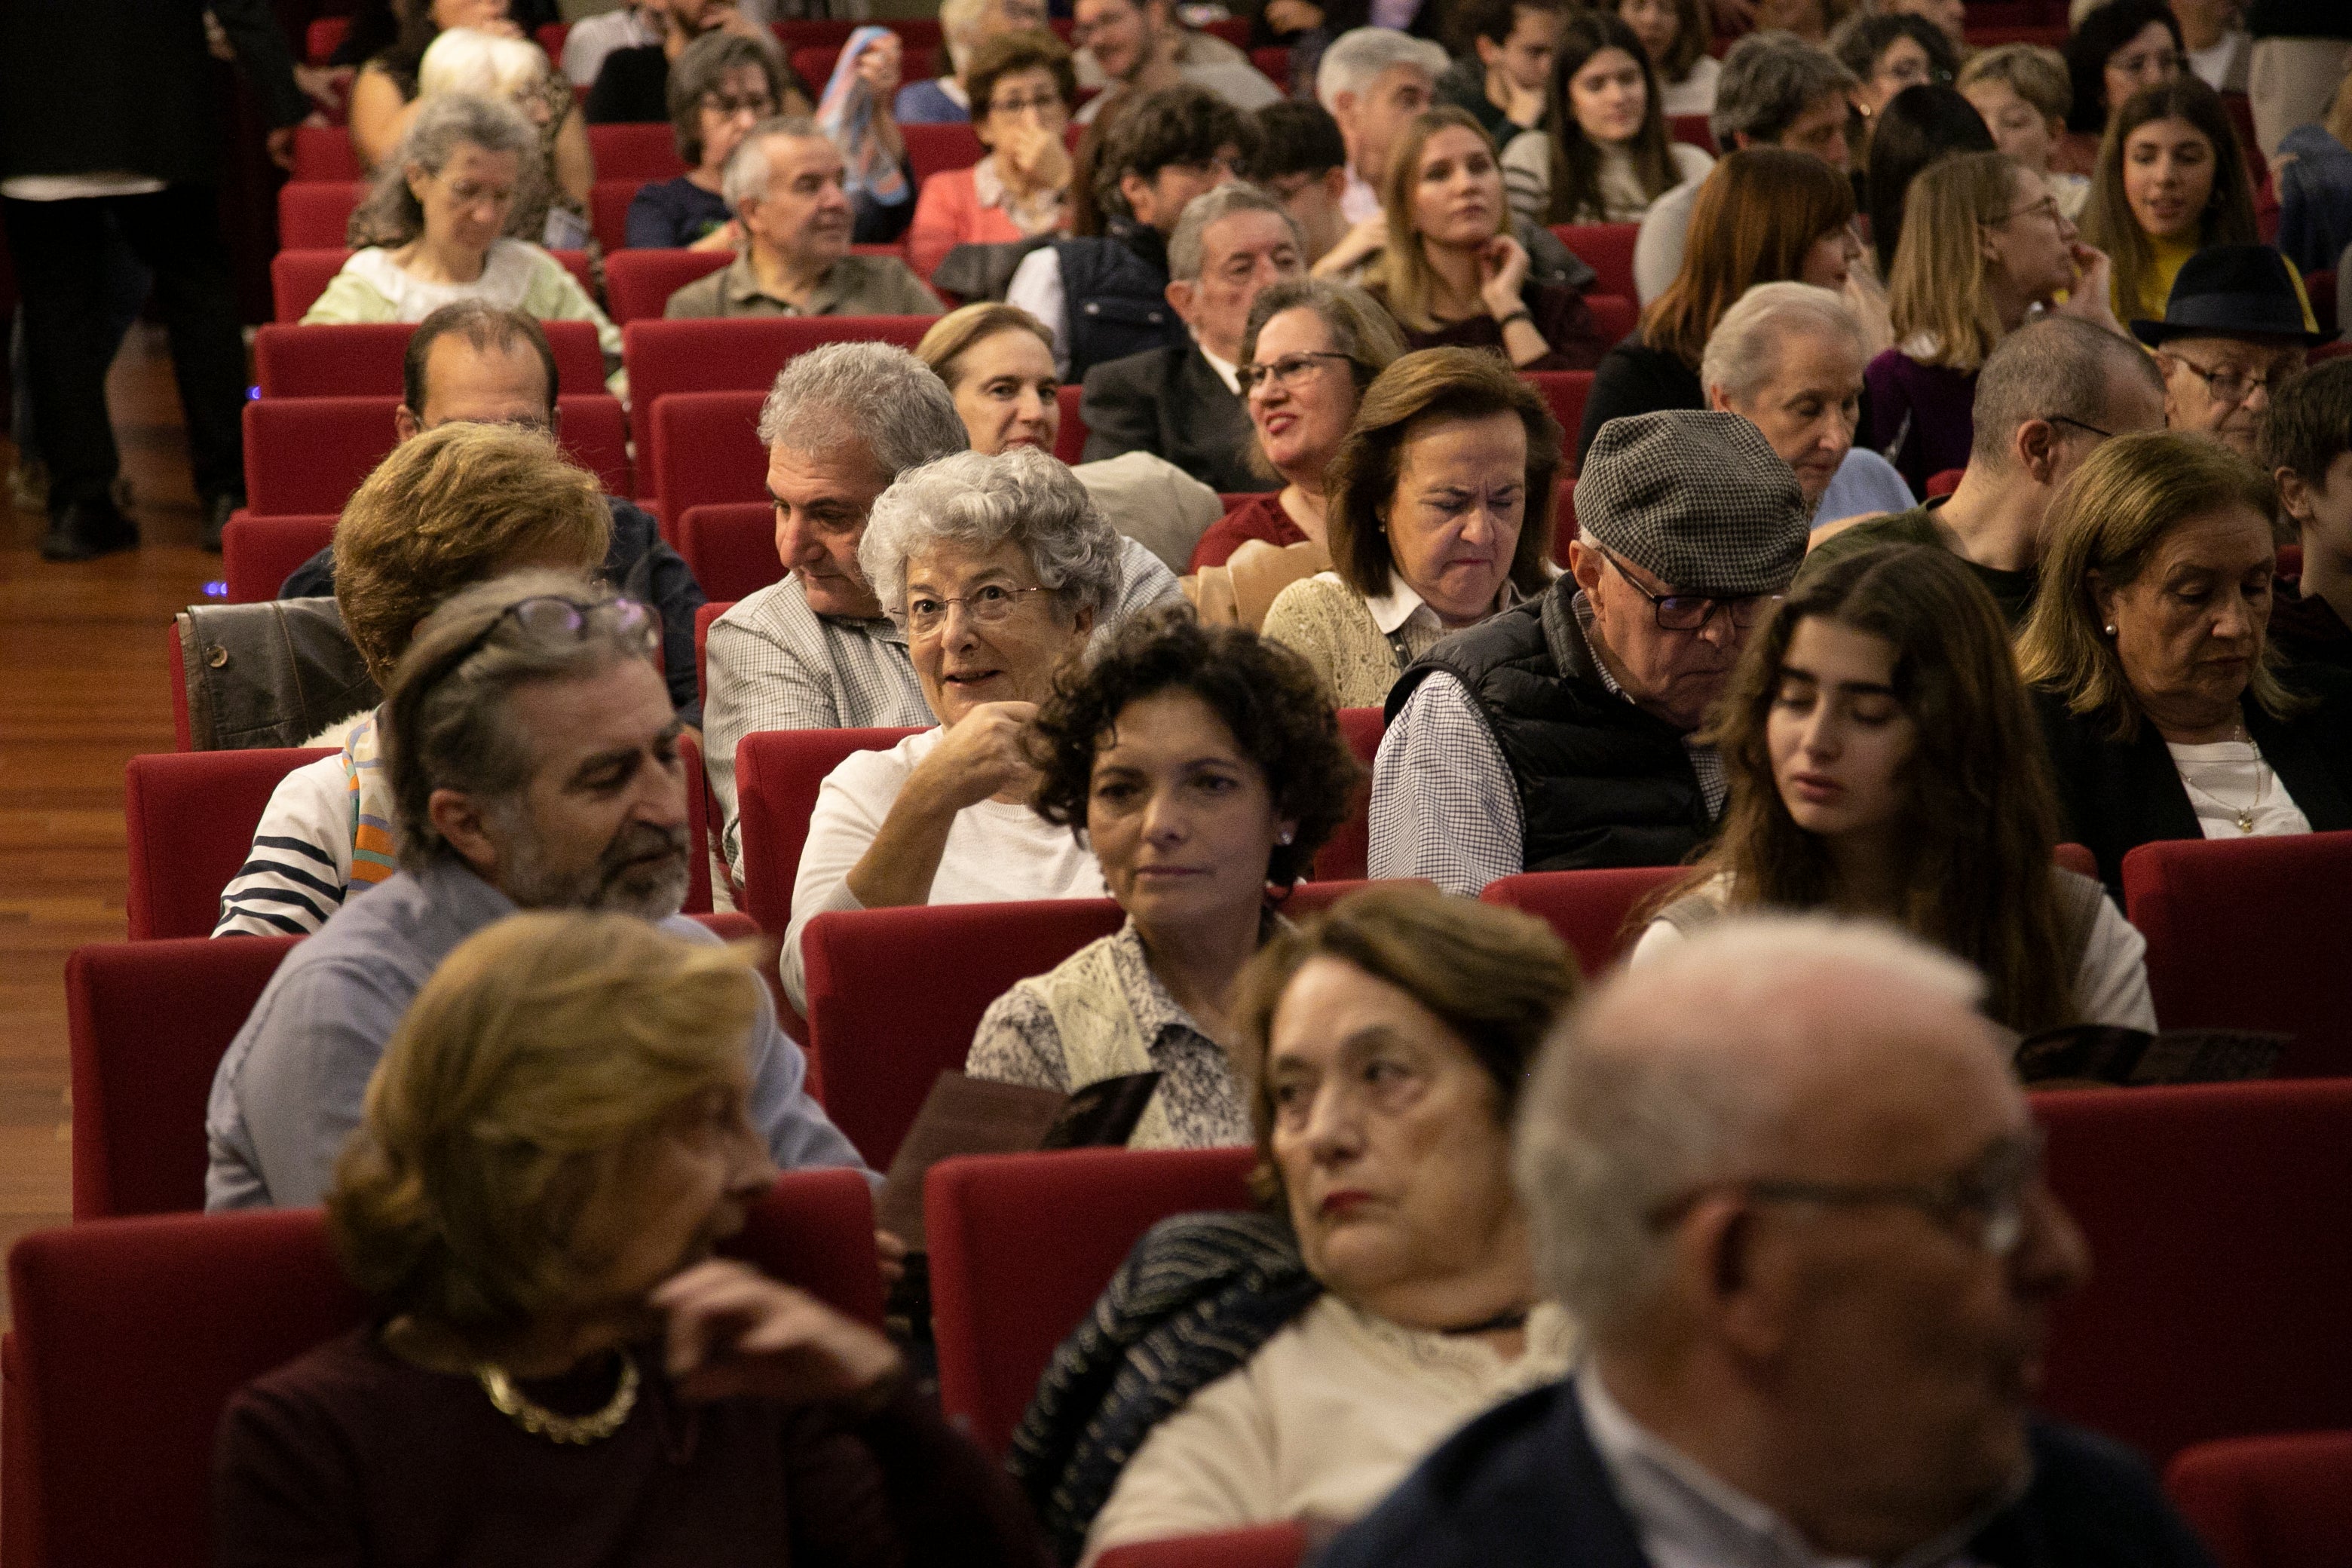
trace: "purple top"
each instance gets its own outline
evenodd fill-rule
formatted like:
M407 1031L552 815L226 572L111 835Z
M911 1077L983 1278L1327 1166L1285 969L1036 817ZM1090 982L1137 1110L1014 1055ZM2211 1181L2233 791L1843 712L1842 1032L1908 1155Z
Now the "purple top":
M1916 496L1927 495L1927 480L1939 472L1966 468L1973 437L1972 404L1977 374L1921 363L1895 348L1879 353L1866 367L1864 409L1855 445L1877 451L1896 468Z

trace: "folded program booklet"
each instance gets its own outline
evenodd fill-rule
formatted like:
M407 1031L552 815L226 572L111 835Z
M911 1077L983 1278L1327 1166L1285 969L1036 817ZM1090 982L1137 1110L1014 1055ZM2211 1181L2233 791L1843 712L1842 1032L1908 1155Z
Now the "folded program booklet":
M2017 1047L2015 1061L2024 1083L2038 1088L2199 1083L2267 1079L2292 1037L2271 1032L2212 1029L2169 1030L2154 1033L2110 1026L2083 1025L2049 1031L2027 1038Z
M959 1155L1014 1152L1125 1144L1135 1130L1159 1085L1160 1074L1151 1071L1100 1080L1070 1093L972 1078L958 1071L940 1074L893 1160L877 1203L877 1226L904 1240L911 1251L924 1251L923 1184L929 1169L940 1161Z

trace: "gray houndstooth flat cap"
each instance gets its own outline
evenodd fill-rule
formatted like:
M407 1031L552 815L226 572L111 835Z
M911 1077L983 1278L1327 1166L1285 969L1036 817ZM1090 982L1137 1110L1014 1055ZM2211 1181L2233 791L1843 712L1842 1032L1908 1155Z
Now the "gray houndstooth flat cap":
M1601 426L1573 490L1577 521L1580 534L1614 554L1641 565L1678 591L1727 597L1786 592L1806 552L1811 515L1791 468L1775 454L1755 425L1737 414L1678 409L1619 418Z

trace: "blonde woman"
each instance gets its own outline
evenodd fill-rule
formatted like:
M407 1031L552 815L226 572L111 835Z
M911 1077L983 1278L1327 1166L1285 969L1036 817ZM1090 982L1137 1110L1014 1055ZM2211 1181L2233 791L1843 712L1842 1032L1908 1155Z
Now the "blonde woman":
M1966 468L1973 436L1972 407L1976 374L1993 346L2038 310L2053 310L2121 334L2108 300L2109 262L2104 253L2083 242L2043 178L2000 152L1951 156L1917 174L1906 196L1906 217L1890 281L1889 306L1897 344L1874 358L1867 369L1863 427L1856 443L1882 453L1917 495L1937 473Z
M1958 89L1981 116L1999 150L2042 176L2057 197L2062 214L2079 222L2090 194L2090 182L2084 175L2053 171L2051 160L2063 141L2072 101L2072 88L2064 58L2048 46L2021 43L1984 49L1969 58L1958 76Z

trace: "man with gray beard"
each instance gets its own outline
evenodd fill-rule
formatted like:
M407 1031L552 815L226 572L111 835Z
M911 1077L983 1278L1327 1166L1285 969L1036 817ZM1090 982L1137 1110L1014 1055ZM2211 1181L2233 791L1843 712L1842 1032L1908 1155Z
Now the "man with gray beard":
M370 1076L411 1001L445 955L472 933L520 909L611 910L636 914L698 941L719 939L677 913L688 883L689 842L677 720L661 674L661 624L655 611L565 574L530 570L462 591L426 619L395 670L383 711L401 871L343 907L282 963L217 1069L207 1112L207 1209L312 1205L321 1200L343 1141L357 1122ZM762 994L751 1047L751 1114L782 1167L863 1164L803 1088L805 1063Z

